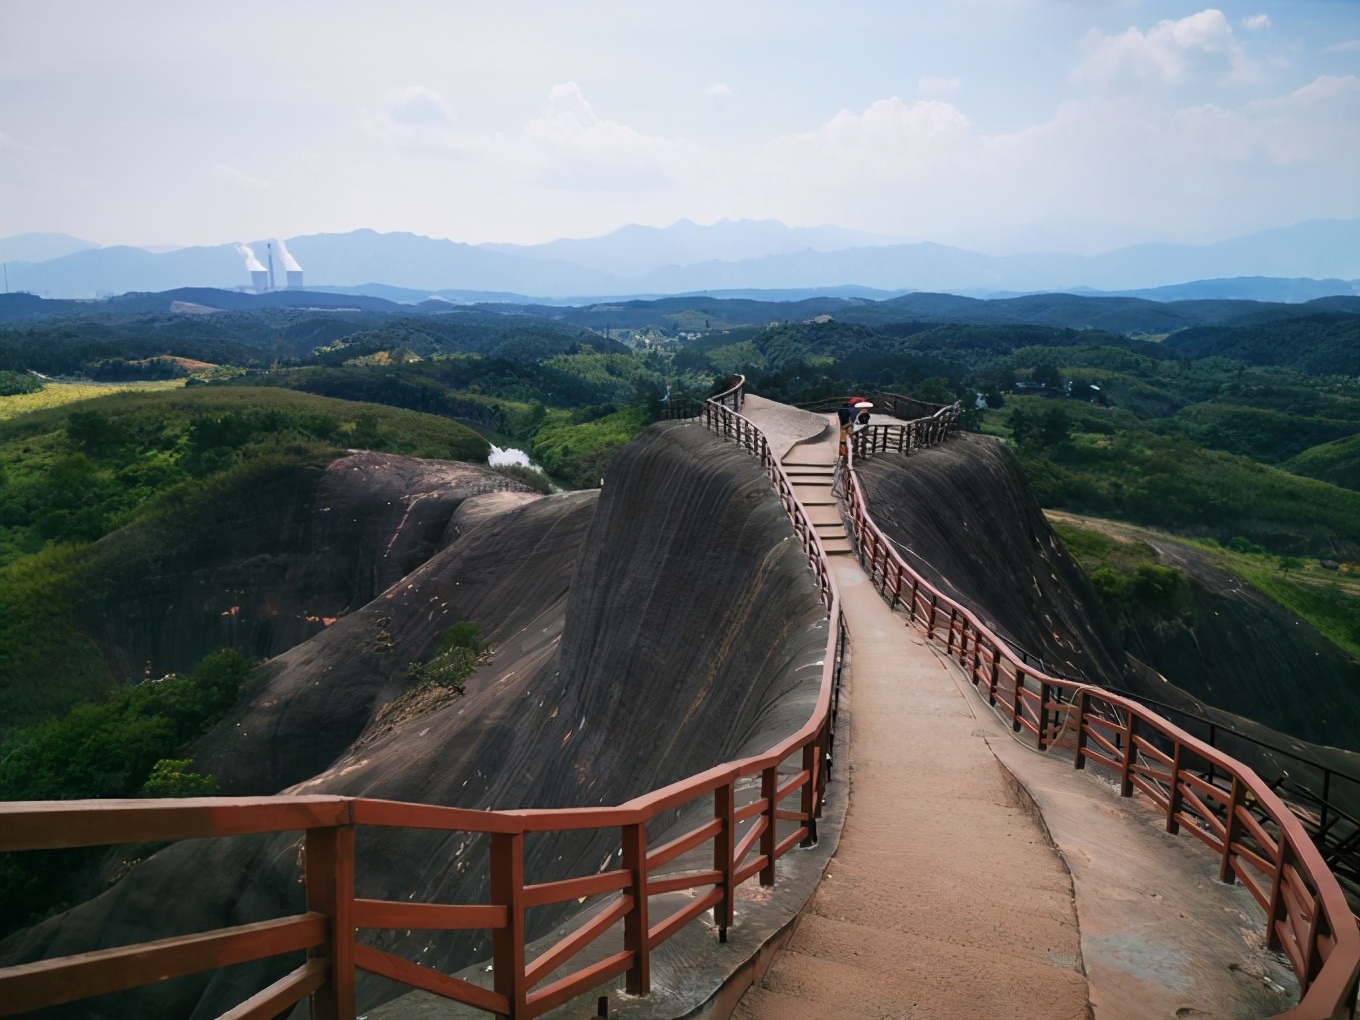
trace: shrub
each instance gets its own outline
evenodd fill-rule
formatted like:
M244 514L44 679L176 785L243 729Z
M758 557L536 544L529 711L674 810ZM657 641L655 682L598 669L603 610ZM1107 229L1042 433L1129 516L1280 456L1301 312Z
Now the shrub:
M219 788L214 777L189 771L193 763L192 759L162 759L155 764L141 791L142 795L148 797L186 797L209 796L216 794Z

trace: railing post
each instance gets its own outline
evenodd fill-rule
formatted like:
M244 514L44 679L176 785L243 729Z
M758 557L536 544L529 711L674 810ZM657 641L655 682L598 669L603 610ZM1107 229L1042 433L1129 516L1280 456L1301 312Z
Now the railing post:
M644 995L650 992L650 962L648 944L649 916L647 861L647 834L645 822L622 827L622 867L632 875L631 894L633 898L633 905L624 918L624 948L633 954L632 965L627 973L626 990L630 995Z
M954 650L954 634L957 617L957 607L951 606L947 633L946 652L947 655L952 655Z
M990 649L990 657L991 661L989 673L988 694L989 707L996 705L1000 674L1000 657L998 648L994 644Z
M713 868L722 874L721 889L722 897L713 910L714 919L719 931L719 941L726 943L728 929L733 925L735 896L734 879L735 823L734 815L735 790L734 783L728 782L714 790L714 814L721 824L720 831L713 838Z
M911 585L910 606L910 611L909 615L910 621L914 624L917 619L917 603L919 584L919 579L913 574Z
M1023 694L1025 683L1025 675L1022 669L1017 665L1014 669L1014 688L1011 706L1013 731L1018 733L1022 730L1023 706Z
M354 1020L356 1015L353 911L355 866L354 857L354 829L351 825L306 830L304 839L306 898L308 910L325 914L330 920L328 944L308 951L309 958L325 958L329 964L326 982L312 995L311 1012L312 1020Z
M1126 708L1126 723L1123 732L1124 754L1121 766L1120 789L1120 797L1131 797L1133 792L1132 771L1135 749L1134 741L1135 725L1135 716L1132 710Z
M496 833L491 836L491 903L507 908L507 926L493 930L493 989L508 1000L510 1020L516 1020L527 1015L527 985L525 969L525 954L523 833L504 834Z
M1318 828L1318 842L1320 848L1325 847L1328 828L1328 811L1330 804L1330 786L1331 770L1324 767L1323 772L1322 799Z
M1039 692L1037 739L1037 749L1044 752L1047 748L1046 734L1048 722L1048 714L1047 705L1050 689L1047 683L1041 681Z
M928 641L933 641L936 618L937 604L937 595L932 591L930 595L930 607L926 629L926 636Z
M1168 833L1176 835L1179 831L1179 824L1176 819L1176 815L1182 807L1183 799L1179 783L1179 776L1182 746L1181 741L1176 740L1173 751L1170 778L1170 787L1168 793L1168 802L1165 828Z
M802 756L802 770L807 773L808 779L801 791L800 813L804 816L807 834L801 844L805 849L814 846L817 840L817 835L815 791L816 773L818 765L818 742L814 739L804 746Z
M1230 795L1227 805L1219 874L1219 880L1227 884L1235 884L1236 877L1231 865L1232 845L1236 837L1239 825L1236 811L1244 804L1244 791L1238 777L1233 775ZM1284 840L1282 838L1276 852L1279 854L1272 893L1272 901L1279 895L1278 886L1280 879L1280 869L1283 859ZM1268 916L1268 937L1273 931L1273 911Z
M1079 691L1074 699L1076 722L1076 746L1074 762L1074 769L1085 769L1085 752L1087 744L1087 736L1085 716L1087 707L1088 693L1085 689Z
M1284 869L1287 862L1286 853L1289 844L1282 834L1277 847L1278 856L1273 873L1270 897L1266 913L1267 937L1267 949L1277 951L1282 948L1277 926L1278 921L1286 918L1287 912L1283 896L1282 888L1285 881ZM1306 979L1300 974L1300 984L1303 985ZM1306 991L1306 987L1301 987L1301 991Z
M766 864L759 874L759 885L772 887L775 883L775 852L777 844L776 799L778 787L778 764L763 770L761 784L761 797L767 801L765 816L767 824L760 838L759 852L766 857Z

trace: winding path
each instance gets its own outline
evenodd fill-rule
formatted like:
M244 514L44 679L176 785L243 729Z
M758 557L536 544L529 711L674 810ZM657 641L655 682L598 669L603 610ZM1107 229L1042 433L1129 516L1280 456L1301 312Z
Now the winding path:
M817 441L794 446L781 457L799 499L808 509L832 561L849 630L855 735L851 752L851 803L837 853L790 940L733 1015L741 1020L845 1017L1038 1018L1078 1020L1087 1016L1087 984L1080 965L1079 937L1071 881L1034 810L985 743L962 692L950 680L940 659L884 603L853 556L831 490L837 439L832 427ZM744 413L769 436L788 433L787 410L748 398Z

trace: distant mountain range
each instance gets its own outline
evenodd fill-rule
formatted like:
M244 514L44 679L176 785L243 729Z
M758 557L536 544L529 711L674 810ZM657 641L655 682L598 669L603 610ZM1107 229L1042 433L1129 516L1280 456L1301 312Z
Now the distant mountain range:
M1048 252L998 257L933 243L913 243L831 227L791 228L775 221L724 221L705 227L683 220L667 228L629 226L595 239L554 241L542 245L466 244L405 233L356 232L299 236L285 241L311 288L352 290L411 302L435 294L454 300L486 300L496 294L512 300L569 301L694 293L858 294L877 297L923 290L977 296L1046 292L1103 293L1171 300L1194 297L1302 301L1325 295L1360 293L1360 219L1312 221L1210 245L1146 244L1090 256ZM127 246L99 247L64 234L29 234L0 240L9 290L57 298L83 298L188 287L243 288L251 283L246 258L237 244L155 251ZM250 244L256 258L264 259L264 241Z
M773 321L802 322L825 314L839 321L871 326L908 322L1096 329L1117 334L1168 334L1195 327L1303 319L1324 328L1338 316L1360 318L1360 296L1328 296L1301 304L1206 299L1160 302L1142 298L1044 294L986 300L955 295L918 292L882 300L825 295L760 299L693 295L575 305L490 301L456 306L443 299L428 299L417 304L394 302L378 296L286 290L262 294L204 288L185 288L159 293L135 293L100 302L41 298L26 294L0 295L0 323L95 314L122 316L178 314L194 317L272 309L295 309L353 318L354 329L373 328L368 323L392 316L408 321L424 316L467 316L471 322L487 316L526 316L582 326L598 333L655 326L672 331L701 315L715 329L766 325Z

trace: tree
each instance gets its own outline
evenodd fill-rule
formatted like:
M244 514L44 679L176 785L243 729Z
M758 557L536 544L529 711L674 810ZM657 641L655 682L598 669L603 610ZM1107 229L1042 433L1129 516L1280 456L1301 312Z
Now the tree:
M1051 364L1042 364L1033 369L1033 381L1044 386L1050 392L1062 391L1063 386L1063 380L1057 368Z
M153 767L150 775L141 790L143 797L188 797L211 796L217 793L219 787L214 777L191 771L192 759L161 759Z
M1040 417L1038 442L1046 448L1055 448L1071 439L1071 421L1065 409L1061 405L1048 408Z

